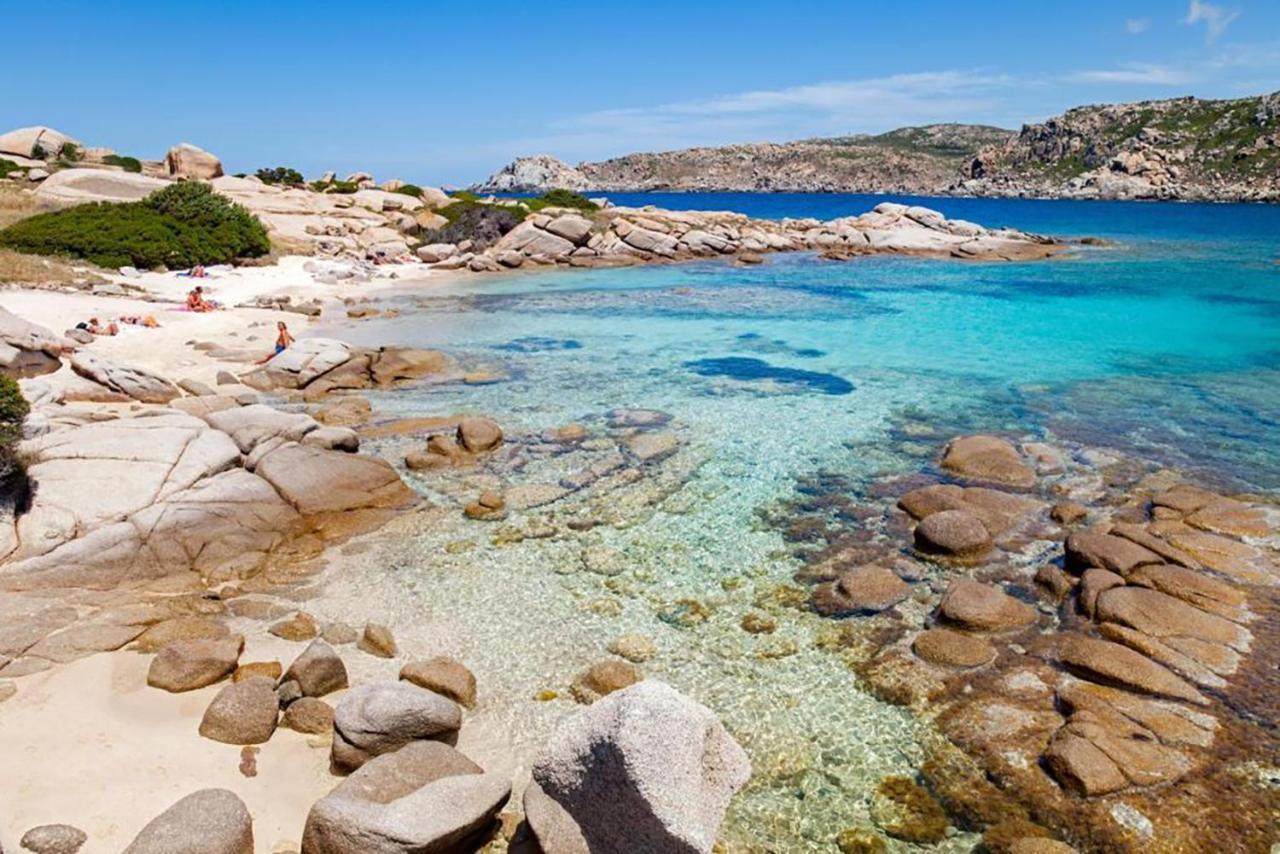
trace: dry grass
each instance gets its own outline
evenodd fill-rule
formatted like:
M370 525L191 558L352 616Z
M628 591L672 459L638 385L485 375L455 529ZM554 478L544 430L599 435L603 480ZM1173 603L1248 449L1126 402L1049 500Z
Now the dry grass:
M0 249L0 283L29 285L68 284L88 284L103 283L107 281L89 263L79 260L31 255Z
M22 189L27 182L0 181L0 228L4 228L18 221L48 209L40 205L33 194L29 191Z

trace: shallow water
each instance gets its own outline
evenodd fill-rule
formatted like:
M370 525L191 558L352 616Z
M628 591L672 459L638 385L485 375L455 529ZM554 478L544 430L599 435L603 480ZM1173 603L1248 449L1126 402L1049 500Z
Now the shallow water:
M372 538L370 550L354 558L347 594L367 608L398 611L397 625L418 624L422 642L460 655L476 668L486 698L475 716L510 737L526 759L551 724L571 710L572 701L534 702L538 690L560 691L620 633L653 635L661 652L641 669L670 681L716 710L753 757L757 777L735 801L724 834L753 850L829 850L839 829L867 823L867 801L879 778L917 766L922 723L864 693L839 657L815 648L812 638L830 623L792 609L774 634L748 635L738 621L790 581L798 565L780 531L761 518L815 472L836 472L855 484L916 469L938 440L902 441L903 422L932 425L939 437L966 430L1013 430L1133 453L1237 490L1280 491L1280 207L931 199L923 202L951 216L1060 235L1104 237L1114 245L1080 247L1059 261L989 265L888 257L829 263L806 254L774 255L763 266L736 268L720 261L616 270L549 272L433 283L395 319L339 329L347 340L438 347L511 379L487 386L444 385L377 396L379 415L488 414L513 438L580 421L603 435L609 409L637 406L667 412L685 445L631 508L621 493L607 499L617 524L511 544L494 544L495 524L463 520L456 506L482 488L554 482L573 466L573 457L531 457L521 469L482 472L464 479L414 478L415 487L448 511L429 524L403 525ZM846 196L613 195L618 203L743 211L758 216L838 216L868 209L882 198ZM621 573L607 576L584 568L584 550L620 554ZM508 525L555 520L556 504L508 519ZM409 446L391 438L369 446L395 457ZM966 851L972 840L962 835L941 845Z

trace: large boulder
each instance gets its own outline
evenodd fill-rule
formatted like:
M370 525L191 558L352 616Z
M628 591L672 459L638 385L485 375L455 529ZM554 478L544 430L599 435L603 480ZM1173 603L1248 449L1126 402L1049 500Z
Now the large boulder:
M53 372L61 367L60 356L72 343L46 328L30 322L0 307L0 372L14 378L25 378Z
M16 129L0 135L0 155L9 154L24 158L49 159L57 156L64 145L68 143L79 146L77 141L58 131L45 126L35 126Z
M566 256L576 248L574 242L538 227L532 222L527 221L518 225L501 238L493 247L495 254L511 251L527 256L544 255L551 257Z
M319 423L310 416L303 413L288 413L260 403L247 406L230 408L206 414L202 417L212 426L231 436L243 454L248 454L266 440L278 438L294 442L300 441L308 434L320 427Z
M560 723L534 764L524 806L530 826L546 854L613 851L711 852L729 799L750 777L751 769L746 754L728 734L712 712L660 682L647 680L609 695Z
M125 850L124 854L253 854L254 842L251 817L245 805L237 795L226 789L203 789L183 798L148 823Z
M203 180L211 180L223 176L223 168L220 160L214 155L194 145L187 143L181 143L171 148L166 154L165 164L168 174L176 178L185 178Z
M357 686L344 695L335 708L331 764L336 773L350 773L375 756L392 752L416 740L453 740L461 724L461 710L457 704L440 695L405 682L373 682Z
M270 483L286 501L305 516L365 509L378 509L404 506L414 500L415 495L401 480L394 468L380 458L347 453L292 443L284 443L264 455L256 464L255 473Z
M412 852L459 852L476 850L493 827L499 810L510 796L511 781L486 772L450 746L437 742L413 742L395 752L373 758L313 806L307 817L301 848L309 854L408 854Z
M287 389L303 388L316 379L350 360L356 354L351 346L335 339L317 338L303 338L272 358L260 369L247 374L242 378L245 383L258 390Z
M70 362L72 370L77 374L116 392L145 403L166 403L181 395L181 391L170 381L142 368L126 365L98 356L82 352L73 356Z
M41 182L35 193L37 199L61 203L114 202L138 201L158 190L169 186L172 182L139 174L87 168L77 168L57 171Z
M255 676L244 680L230 683L223 687L208 706L199 725L199 733L206 738L229 744L243 745L266 743L276 729L279 711L275 680L264 676Z

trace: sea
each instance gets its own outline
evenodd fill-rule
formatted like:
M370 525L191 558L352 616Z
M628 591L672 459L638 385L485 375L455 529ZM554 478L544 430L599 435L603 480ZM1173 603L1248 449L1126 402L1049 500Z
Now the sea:
M396 319L349 324L335 333L351 341L440 348L501 382L432 385L374 395L379 418L484 414L530 451L468 476L410 475L411 482L439 513L377 534L342 572L349 604L418 628L418 643L468 661L481 683L476 729L507 741L476 746L527 765L556 723L579 708L568 686L621 636L644 635L657 653L637 666L643 675L664 679L715 711L752 759L756 775L732 803L722 834L735 851L833 851L841 830L872 826L870 804L879 779L916 773L931 726L926 718L876 698L822 638L832 622L786 602L803 561L786 522L798 499L831 482L855 498L883 481L928 469L947 437L965 432L994 432L1140 459L1218 489L1280 497L1280 206L877 196L837 194L613 193L615 205L740 212L760 218L833 218L863 213L884 200L923 205L953 217L1072 240L1070 252L1046 262L985 263L894 257L825 261L809 253L774 254L757 266L736 266L726 259L603 270L566 270L432 280L415 290ZM656 410L681 443L665 472L626 489L514 511L500 523L466 520L460 507L482 490L556 484L580 464L549 452L534 438L569 423L584 424L604 450L622 422L617 410ZM402 436L365 443L396 461L409 446ZM753 612L777 621L773 632L744 632L741 620ZM933 850L971 850L977 837L960 831ZM571 529L564 521L585 515L601 523Z

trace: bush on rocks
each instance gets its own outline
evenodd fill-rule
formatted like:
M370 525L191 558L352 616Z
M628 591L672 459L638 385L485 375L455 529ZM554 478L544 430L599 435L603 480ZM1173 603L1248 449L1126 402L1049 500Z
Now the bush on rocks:
M280 184L291 186L300 186L305 184L305 178L297 169L281 166L271 168L257 169L256 177L264 183L273 185Z
M6 159L0 158L0 178L7 178L11 173L23 171L22 167L12 161Z
M29 412L29 405L23 396L16 380L8 375L0 375L0 495L7 495L18 489L24 479L22 462L17 452L17 446L22 438L25 419Z
M238 258L264 256L271 250L266 230L253 214L199 182L180 182L159 190L139 202L87 204L37 215L18 222L0 232L0 246L38 255L70 255L110 268L125 266L182 268L195 265L226 263Z
M142 169L142 165L139 159L134 157L112 154L104 157L102 162L106 165L110 165L119 167L129 173L141 173Z

